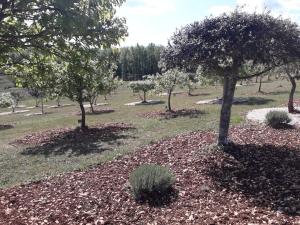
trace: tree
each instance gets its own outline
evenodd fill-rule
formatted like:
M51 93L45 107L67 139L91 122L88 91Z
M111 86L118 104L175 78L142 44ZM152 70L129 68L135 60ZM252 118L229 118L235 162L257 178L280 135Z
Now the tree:
M154 84L157 92L161 92L166 91L168 95L167 111L173 112L171 105L171 97L173 92L177 86L182 87L186 84L189 78L188 78L187 74L182 72L177 69L172 69L168 70L162 74L158 74L155 76L148 77Z
M155 87L153 81L149 80L145 80L141 81L138 81L130 82L128 86L130 86L128 87L134 91L132 92L138 93L143 92L142 104L143 103L147 103L147 99L146 97L148 92L154 89Z
M261 75L269 71L276 66L284 64L291 59L300 57L300 44L299 40L300 32L297 24L281 18L275 18L268 13L257 14L257 13L250 14L237 9L234 12L216 17L207 18L200 22L196 22L186 26L181 29L174 34L169 43L168 47L162 54L162 60L168 68L180 67L181 68L188 67L197 69L200 64L205 75L220 77L223 81L223 100L220 119L218 145L222 146L230 144L228 136L231 113L231 109L237 81L241 79L245 79Z
M117 90L118 87L122 85L123 81L119 79L119 78L115 76L114 72L109 72L111 73L107 73L102 82L103 86L102 90L100 90L100 95L103 95L105 99L106 101L107 99L107 95L109 95L116 90Z
M93 65L93 72L88 74L88 77L86 81L87 83L85 90L86 90L86 97L87 99L90 104L91 112L94 113L94 106L96 103L97 97L102 94L105 96L110 93L113 89L117 87L114 81L115 81L114 76L116 67L113 63L112 66L109 61L102 59L101 63L97 63L96 61L92 61Z
M5 59L6 66L14 65L23 71L30 70L34 70L34 74L41 78L39 83L48 83L48 75L54 73L45 73L44 62L40 63L35 61L24 65L22 56L20 60L11 60L11 56L17 51L22 51L29 48L38 54L42 55L41 59L49 59L57 57L56 61L60 61L66 65L66 75L63 84L63 93L79 103L82 113L82 119L81 128L86 129L85 118L85 111L82 102L86 100L86 89L89 75L94 72L94 67L92 59L94 53L101 49L106 49L119 44L119 41L127 35L127 30L124 19L116 17L116 8L122 4L125 0L76 0L72 1L68 0L13 0L15 1L6 0L0 6L0 47L0 58Z
M20 49L34 48L36 50L40 50L47 54L54 53L60 55L63 48L71 42L76 42L86 46L95 47L106 47L107 42L111 36L115 36L122 37L126 32L126 28L124 25L125 20L114 16L116 12L115 8L122 4L125 0L72 0L2 0L0 4L0 62L6 63L7 53ZM111 39L110 41L116 44L120 39Z
M294 96L296 91L297 85L296 80L300 79L300 62L298 61L294 61L296 62L291 62L287 64L284 65L276 70L274 71L277 72L279 74L284 75L286 76L287 74L289 80L291 83L291 90L289 96L288 105L288 109L289 113L295 113L299 112L295 109L294 104Z
M160 72L160 67L159 69L158 64L160 57L160 53L163 48L162 46L157 46L154 44L149 44L147 47L138 45L130 47L121 48L119 51L118 64L117 75L124 80L142 80L147 73L152 75Z
M15 105L13 97L10 92L6 92L4 93L0 93L0 107L2 108L6 108L12 106L13 108L14 103ZM13 111L14 113L14 110Z

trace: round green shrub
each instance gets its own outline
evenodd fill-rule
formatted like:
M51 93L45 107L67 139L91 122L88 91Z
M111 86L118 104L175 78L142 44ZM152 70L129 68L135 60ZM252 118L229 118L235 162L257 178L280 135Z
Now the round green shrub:
M271 112L267 113L265 120L266 124L274 128L278 128L286 125L291 122L291 118L289 116L287 112L281 111L269 111Z
M170 169L162 166L151 164L142 165L133 171L130 175L129 181L131 186L132 192L136 200L152 200L168 193L175 181L175 178L173 174Z

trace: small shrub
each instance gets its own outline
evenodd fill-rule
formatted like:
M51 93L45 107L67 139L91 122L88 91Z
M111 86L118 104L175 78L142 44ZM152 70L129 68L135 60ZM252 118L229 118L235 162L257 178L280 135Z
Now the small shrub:
M291 118L289 117L288 113L281 111L269 111L271 112L267 113L265 121L267 125L268 125L274 128L278 128L282 126L284 126L291 122Z
M14 103L14 99L10 92L5 92L7 93L0 93L0 107L2 108L6 108L12 106Z
M148 165L143 165L134 170L131 174L129 180L133 194L136 200L155 200L155 199L168 194L168 192L171 188L175 181L175 177L169 168L163 167L158 165L150 164Z

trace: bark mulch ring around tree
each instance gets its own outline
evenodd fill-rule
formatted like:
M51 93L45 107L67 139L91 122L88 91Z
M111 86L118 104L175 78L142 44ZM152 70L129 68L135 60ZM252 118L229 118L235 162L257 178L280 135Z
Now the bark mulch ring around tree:
M0 190L0 224L111 224L115 225L154 224L223 224L270 224L283 225L300 224L300 130L276 130L266 127L250 125L250 126L234 127L231 131L232 138L236 144L229 154L211 147L217 136L211 132L198 132L182 135L147 146L130 155L83 172L74 172L51 178L46 180L4 190ZM177 196L171 197L170 201L163 203L159 206L136 203L129 191L128 182L129 174L138 166L146 163L153 163L169 166L177 178L174 188L177 192Z
M113 144L130 137L130 135L125 132L135 128L131 124L117 123L108 123L106 124L99 124L91 126L86 130L82 131L80 128L75 129L71 128L61 128L44 131L31 134L17 140L16 140L10 144L15 145L23 145L27 146L21 154L26 155L37 155L35 154L54 155L65 154L78 155L92 153L99 153L108 150L113 150L107 147L111 144Z
M162 111L154 111L143 113L139 113L138 115L145 118L149 118L166 119L170 119L180 117L185 117L196 118L205 113L206 112L195 109L182 109L180 110L166 111L160 110Z
M91 110L86 111L86 115L96 115L107 114L115 112L116 111L110 108L96 108L95 107L94 112L89 111ZM74 115L79 116L81 115L81 112L78 112L74 113Z
M11 129L15 127L14 125L10 124L0 124L0 131L3 130Z

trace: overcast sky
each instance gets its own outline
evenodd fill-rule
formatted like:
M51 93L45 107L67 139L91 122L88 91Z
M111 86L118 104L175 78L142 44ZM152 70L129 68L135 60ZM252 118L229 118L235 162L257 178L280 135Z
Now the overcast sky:
M280 15L291 18L293 21L300 22L300 0L127 0L125 4L118 9L118 15L126 18L128 27L129 37L126 38L126 41L121 43L122 46L129 46L138 44L145 45L152 43L166 45L168 40L176 29L194 21L200 20L207 16L216 15L233 10L239 5L243 5L246 11L262 11L266 8L272 10L273 14L277 16Z

